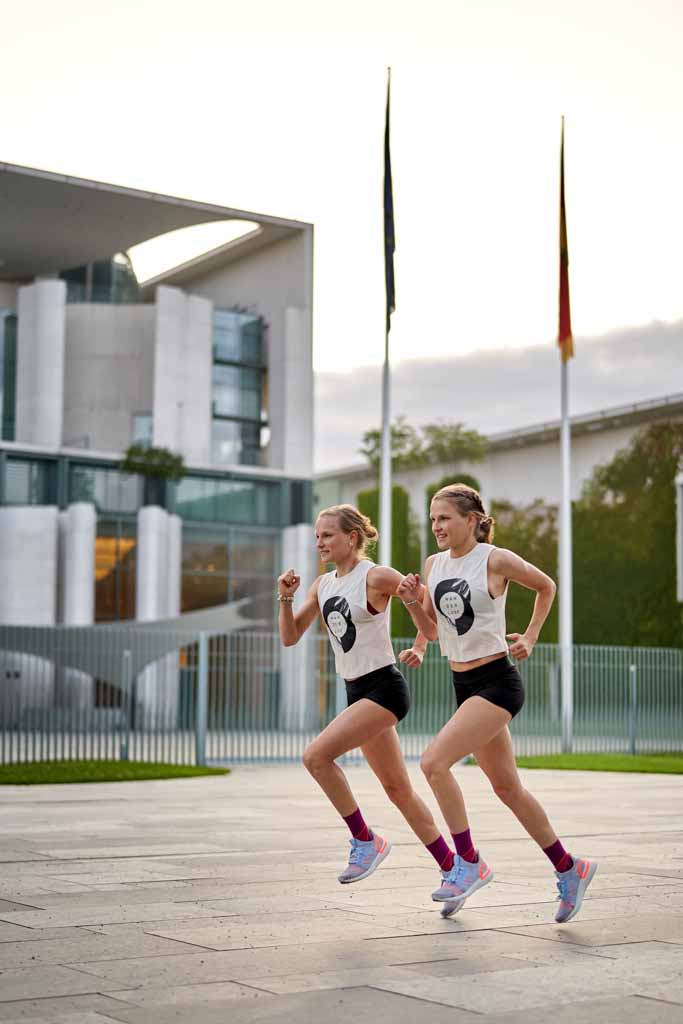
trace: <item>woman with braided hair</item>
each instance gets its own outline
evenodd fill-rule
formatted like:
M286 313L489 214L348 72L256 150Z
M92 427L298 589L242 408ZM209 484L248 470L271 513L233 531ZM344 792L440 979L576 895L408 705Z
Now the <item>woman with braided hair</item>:
M458 482L438 490L431 503L430 519L440 552L426 559L424 589L417 575L407 575L397 589L420 634L410 654L413 661L421 661L427 640L437 640L451 667L457 710L425 750L420 764L454 838L456 857L452 870L442 872L442 883L431 898L444 904L443 917L458 911L468 897L493 880L493 873L473 845L463 795L451 771L452 766L471 753L488 778L497 796L507 805L550 860L556 872L560 904L555 920L562 924L575 916L597 868L595 862L573 856L563 847L538 800L523 787L517 771L508 724L525 703L521 676L507 654L520 661L530 656L555 597L556 585L546 574L511 551L492 545L494 520L488 515L477 490ZM506 634L505 605L510 580L537 592L531 620L524 634Z
M387 794L443 871L450 871L456 859L440 833L429 810L411 786L395 726L409 711L410 695L406 681L397 667L389 633L389 605L404 577L394 568L375 565L366 555L367 547L377 539L377 532L370 520L351 505L341 504L320 512L315 527L316 542L321 562L335 567L315 580L297 611L293 611L293 598L301 580L293 568L278 577L279 623L280 638L285 646L295 645L320 614L335 654L337 673L345 679L348 705L304 751L303 763L351 830L351 851L348 865L337 879L343 884L360 881L372 873L390 852L391 843L372 831L366 823L341 768L334 761L345 753L359 747ZM401 660L415 667L422 660L402 651Z

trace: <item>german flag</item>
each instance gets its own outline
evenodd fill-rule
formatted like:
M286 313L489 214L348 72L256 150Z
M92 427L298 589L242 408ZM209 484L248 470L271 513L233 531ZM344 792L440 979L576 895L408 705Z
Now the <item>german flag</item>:
M560 220L559 313L558 343L561 351L561 357L564 363L574 356L574 352L571 319L568 266L569 266L564 185L564 118L562 118L560 182Z

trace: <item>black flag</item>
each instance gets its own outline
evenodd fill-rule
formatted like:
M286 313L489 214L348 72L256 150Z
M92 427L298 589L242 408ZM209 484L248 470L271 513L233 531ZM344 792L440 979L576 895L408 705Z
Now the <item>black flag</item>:
M391 69L388 74L384 150L384 234L385 256L386 310L386 331L390 330L390 318L395 309L395 287L393 259L395 248L395 239L390 148L390 91Z

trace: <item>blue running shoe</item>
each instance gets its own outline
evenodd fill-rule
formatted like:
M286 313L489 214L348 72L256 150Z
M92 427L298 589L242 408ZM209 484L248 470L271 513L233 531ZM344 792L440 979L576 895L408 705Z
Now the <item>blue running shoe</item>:
M597 870L597 863L574 857L574 865L566 872L555 872L557 878L558 898L560 905L555 916L555 922L560 923L566 923L577 914L581 906L586 890Z
M490 868L478 854L478 860L472 863L456 855L452 869L448 873L444 874L441 887L432 894L432 900L439 902L456 902L460 905L450 912L455 913L469 896L493 880L494 875Z
M390 852L391 848L391 843L374 833L370 841L363 842L355 838L350 839L351 851L347 868L338 877L338 881L343 884L347 884L359 881L367 877L377 868Z

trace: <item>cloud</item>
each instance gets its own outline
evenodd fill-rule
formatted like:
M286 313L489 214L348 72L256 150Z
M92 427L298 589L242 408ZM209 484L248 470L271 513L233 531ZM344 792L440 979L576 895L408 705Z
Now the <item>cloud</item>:
M451 358L406 360L394 366L392 374L392 419L401 414L416 426L439 420L462 423L489 434L559 419L559 358L555 344L525 348L492 350ZM616 330L599 337L579 339L575 342L576 357L571 363L570 414L585 414L628 403L659 398L680 391L683 345L683 320L668 324L658 323ZM363 462L358 452L364 430L379 427L381 414L381 366L366 366L347 373L319 372L316 376L316 471Z

